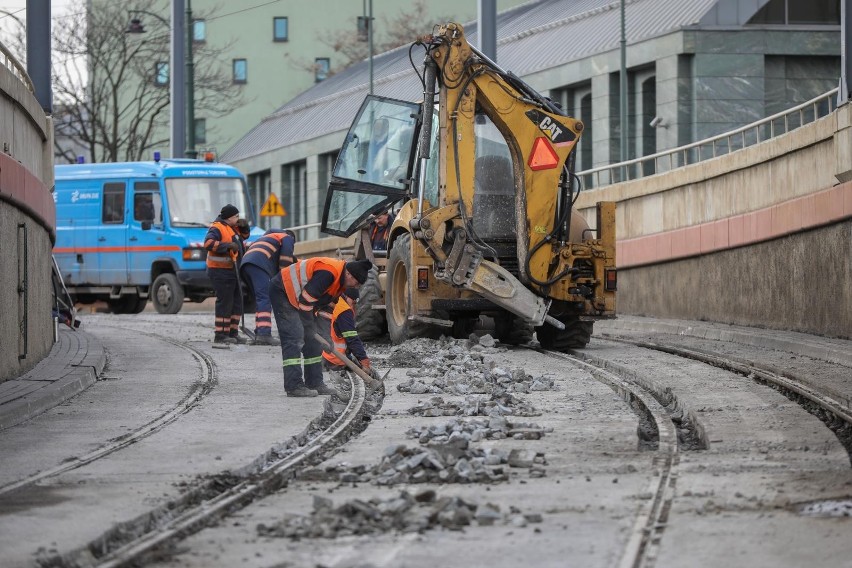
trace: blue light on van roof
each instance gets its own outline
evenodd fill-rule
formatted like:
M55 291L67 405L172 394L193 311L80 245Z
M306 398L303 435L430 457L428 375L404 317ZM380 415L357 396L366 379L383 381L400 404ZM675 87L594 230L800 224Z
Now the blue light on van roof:
M81 164L85 163L85 157L81 155L76 157L76 162L77 164Z
M160 160L161 159L161 155L159 151L155 151L153 154L153 157L154 161L158 163Z

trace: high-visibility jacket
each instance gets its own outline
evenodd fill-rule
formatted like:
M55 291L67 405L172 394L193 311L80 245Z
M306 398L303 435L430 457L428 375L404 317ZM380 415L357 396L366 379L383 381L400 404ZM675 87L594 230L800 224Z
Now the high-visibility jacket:
M330 316L331 321L330 330L334 353L324 351L322 355L332 365L344 366L343 361L339 358L346 357L347 348L363 367L370 367L370 362L363 344L359 337L355 328L354 311L345 299L341 297L337 302ZM327 317L323 312L319 312L317 317Z
M370 235L371 245L373 250L387 250L387 244L388 234L390 227L390 222L383 227L381 227L374 223L371 228Z
M238 256L238 251L232 251L226 248L226 245L232 242L239 242L235 230L225 223L217 219L210 227L206 236L204 245L208 252L206 262L207 268L233 269Z
M346 261L323 257L317 257L296 262L288 267L281 270L281 277L288 300L293 307L303 311L308 311L331 303L341 296L344 290L343 275ZM303 294L304 289L316 270L324 270L332 273L334 277L332 284L317 297L311 296L306 293Z
M295 239L289 234L277 229L271 229L251 244L242 259L241 265L252 264L258 266L270 276L274 275L277 271L288 266L294 262L294 247Z

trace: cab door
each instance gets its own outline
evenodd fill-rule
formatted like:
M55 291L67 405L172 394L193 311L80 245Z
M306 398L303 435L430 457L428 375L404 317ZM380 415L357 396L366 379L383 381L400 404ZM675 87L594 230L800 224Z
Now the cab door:
M393 203L410 195L418 189L410 187L419 126L420 104L368 95L351 126L336 160L326 199L321 230L332 235L349 236L372 214L385 210Z
M133 181L131 208L132 213L128 225L128 238L127 259L130 284L146 286L151 284L151 267L157 259L168 255L164 241L165 234L163 220L161 187L159 181L144 180L146 181Z
M95 247L98 260L97 265L97 275L92 280L99 284L113 286L126 284L128 279L126 250L127 246L127 185L125 181L110 181L103 184L101 208L101 223L98 229L97 242Z

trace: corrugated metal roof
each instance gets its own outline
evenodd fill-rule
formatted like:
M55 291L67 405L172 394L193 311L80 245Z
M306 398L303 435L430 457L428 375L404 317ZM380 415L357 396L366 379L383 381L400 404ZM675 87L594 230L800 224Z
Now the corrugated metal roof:
M499 65L520 77L618 48L620 39L620 2L609 0L539 0L522 5L497 15L498 46L497 59ZM369 90L368 62L364 60L342 71L302 93L277 110L249 132L221 157L223 161L233 162L339 131L342 138ZM626 5L626 29L628 45L696 24L719 0L627 0ZM409 45L373 57L374 93L381 96L410 100L422 99L422 86L409 61ZM465 25L466 34L473 45L478 43L476 23ZM423 58L423 49L415 46L411 56L418 68Z

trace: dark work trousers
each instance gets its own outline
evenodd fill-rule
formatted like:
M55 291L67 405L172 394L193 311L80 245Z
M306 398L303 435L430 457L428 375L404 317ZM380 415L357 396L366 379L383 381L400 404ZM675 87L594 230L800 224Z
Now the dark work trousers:
M215 310L215 332L217 336L223 335L238 336L239 323L243 308L242 300L235 270L220 268L207 268L207 274L211 281L216 295Z
M265 270L258 266L253 264L244 264L241 268L241 272L245 280L248 280L253 289L256 303L255 324L255 334L258 336L271 336L272 315L272 311L269 293L269 287L270 277Z
M269 294L281 343L284 383L285 391L290 392L302 386L313 388L323 385L321 346L314 336L317 330L313 311L302 311L291 305L279 280L273 279L269 285ZM304 382L302 378L302 364L304 368Z

